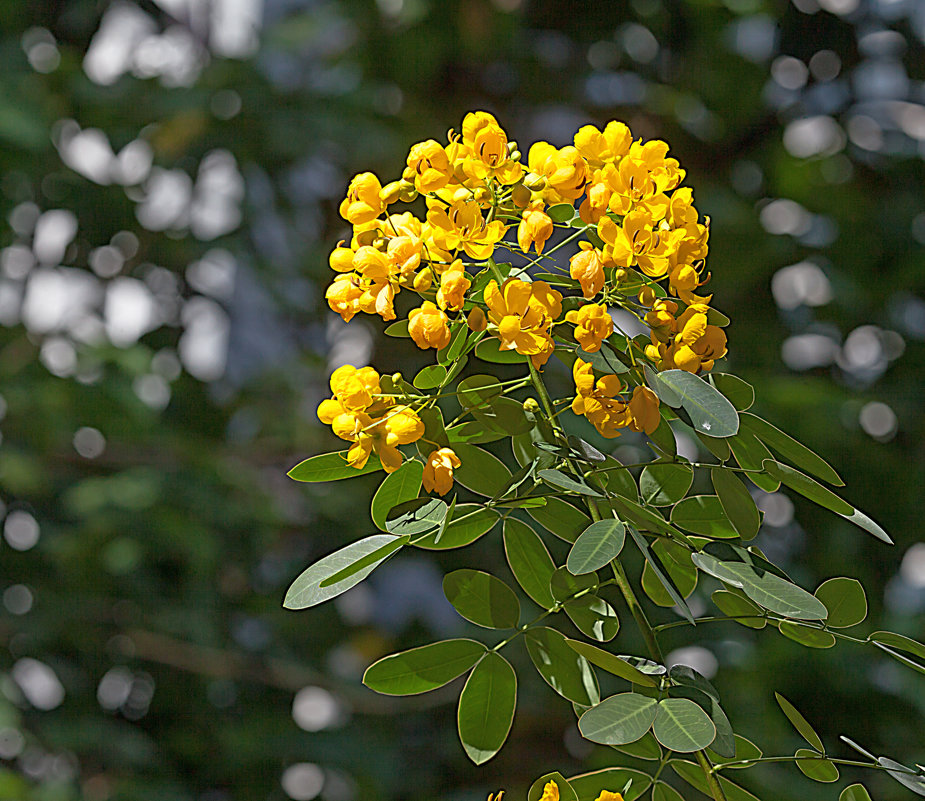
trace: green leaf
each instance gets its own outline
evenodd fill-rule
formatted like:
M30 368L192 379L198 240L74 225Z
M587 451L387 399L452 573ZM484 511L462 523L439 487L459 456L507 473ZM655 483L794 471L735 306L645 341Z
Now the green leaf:
M566 639L567 645L593 664L610 673L638 685L649 687L657 687L659 683L648 674L641 671L628 662L626 658L618 656L585 642L571 639Z
M712 483L725 513L735 529L743 540L751 540L756 536L761 525L761 515L751 495L745 486L732 471L722 468L712 468L710 472Z
M711 598L718 608L727 616L737 618L735 622L753 629L763 629L767 624L767 619L763 615L763 610L745 597L727 590L717 590L712 593Z
M321 580L319 587L323 589L338 584L354 575L368 566L374 566L408 543L410 539L409 535L404 535L391 542L386 543L347 566Z
M912 659L880 643L874 643L875 647L882 651L906 666L911 668L916 671L925 675L925 665L920 664Z
M682 370L666 370L657 374L655 391L665 403L676 408L678 404L670 402L680 400L680 406L689 414L695 430L712 437L727 437L737 433L739 426L738 415L733 405L717 390L698 376ZM665 394L663 388L667 388L669 392Z
M824 460L811 450L770 423L753 414L749 413L741 416L743 429L750 432L784 458L822 480L836 486L844 486L844 482L833 468Z
M472 445L460 444L454 446L454 450L461 461L461 465L454 472L454 479L466 488L478 494L491 497L499 493L512 478L511 472L503 462L491 453Z
M640 739L633 743L629 743L616 746L612 746L616 750L627 755L640 759L650 761L656 761L661 759L663 755L662 748L654 737L650 730Z
M613 518L594 522L580 535L573 545L568 555L566 565L568 570L575 575L593 572L605 566L618 556L623 547L625 539L625 528L623 523Z
M495 652L488 652L472 671L460 695L457 716L459 736L466 753L475 764L482 764L490 759L499 751L507 737L511 727L515 710L517 681L515 671L505 659Z
M703 770L697 763L681 760L672 760L670 765L674 772L683 780L708 796L712 796L705 780ZM719 782L728 801L759 801L756 796L722 776L719 776Z
M671 688L670 693L673 698L680 698L690 700L699 706L709 717L715 728L716 734L711 746L714 751L726 757L731 757L735 752L735 742L732 727L715 694L703 691L690 684L682 684ZM712 686L701 677L703 683L712 689Z
M301 609L314 606L339 595L359 583L393 552L386 553L374 563L366 566L349 577L332 585L322 588L321 584L324 580L386 546L394 544L405 539L388 534L380 534L371 536L353 543L317 561L298 576L289 588L284 599L283 606L288 609Z
M715 764L724 764L728 762L738 762L746 760L752 760L761 759L763 752L756 745L746 738L736 734L734 735L735 747L734 755L730 757L717 754L712 748L708 750L708 755ZM740 764L729 765L727 769L745 769L754 765L754 761L752 763L738 765Z
M488 573L470 569L460 569L447 574L442 582L445 596L461 616L474 624L491 629L509 629L517 626L520 615L520 604L514 592L504 582Z
M598 477L602 474L606 476L606 486L608 490L634 502L638 501L639 493L635 480L630 470L626 469L615 459L609 456L597 473Z
M687 599L696 587L698 580L698 571L691 559L691 552L683 546L673 541L659 539L652 544L652 550L683 598ZM641 582L644 591L655 604L668 608L674 606L675 602L647 561L644 566Z
M553 782L557 786L559 801L578 801L578 797L575 791L567 780L557 770L546 774L535 780L529 789L527 797L527 801L538 801L542 798L546 786L549 782Z
M685 498L672 508L670 522L683 530L713 538L738 538L738 533L729 520L718 496L710 495L699 495Z
M628 372L629 368L618 357L616 352L610 345L605 342L598 351L588 352L579 347L576 351L576 356L586 363L590 363L593 368L604 374L620 374Z
M655 506L670 506L681 500L690 488L693 481L693 469L686 465L671 463L654 463L646 466L641 473L639 480L640 493L644 503Z
M475 348L475 355L484 361L492 363L505 364L522 363L526 361L527 357L516 352L516 350L500 350L500 341L494 337L482 340Z
M578 537L588 526L592 522L590 517L576 507L557 497L548 497L546 507L528 509L528 514L537 522L553 534L569 543L574 543Z
M787 621L780 621L777 626L782 634L792 640L810 648L823 649L834 647L836 640L832 633L818 628L810 627Z
M499 430L481 420L474 420L465 422L446 429L448 444L455 449L455 444L484 444L508 438L507 432Z
M653 733L658 741L669 750L682 753L689 753L706 748L712 743L716 736L716 728L709 716L698 704L686 698L668 698L658 702L657 713L653 725Z
M908 768L904 765L891 759L884 757L879 757L877 761L886 768L890 776L919 796L925 796L925 778L920 769L918 773L910 773Z
M596 595L590 594L564 603L565 612L579 630L590 638L602 642L611 641L618 633L620 624L617 614L608 602Z
M674 458L677 454L677 441L674 432L666 418L662 416L659 421L657 428L648 436L650 446L657 457L664 455L669 458Z
M550 609L556 604L550 590L550 580L556 568L554 563L543 541L529 525L517 519L509 517L504 521L503 540L506 557L512 573L519 584L531 599L544 609Z
M498 379L490 375L477 374L466 378L459 382L457 389L459 403L465 409L471 409L482 405L487 406L493 398L500 396L504 390Z
M649 549L644 537L631 527L628 528L629 532L637 547L645 558L648 567L655 575L681 613L692 625L696 625L691 611L680 592L669 577L663 570Z
M829 614L826 619L828 626L835 628L846 628L859 624L867 617L868 607L865 591L860 582L854 578L838 577L823 582L817 589L814 595L825 604Z
M287 475L296 481L312 483L345 479L377 471L383 468L377 456L371 455L364 467L358 469L350 466L346 463L347 451L342 451L315 456L301 462L292 468Z
M779 706L785 715L801 736L818 752L824 754L825 750L821 739L801 713L784 697L775 691L775 697Z
M746 431L742 430L735 436L726 439L738 464L743 470L752 471L763 471L762 463L767 459L773 459L772 454L763 443L756 436ZM780 481L776 480L763 472L747 472L748 479L759 488L766 492L776 492L780 487Z
M629 523L633 523L639 530L655 532L683 539L684 535L672 527L658 512L649 509L625 497L610 497L610 504L617 513L619 518Z
M839 797L839 801L872 801L867 789L860 783L856 783L845 788L841 793Z
M447 550L467 546L489 532L496 524L500 516L494 509L484 507L480 504L457 504L453 510L450 520L441 531L437 530L422 537L415 538L413 545L428 550Z
M639 740L652 726L656 718L658 705L655 699L638 693L629 692L611 696L583 714L578 722L579 730L584 738L597 743L607 745L621 745Z
M438 528L446 517L448 507L446 503L439 499L424 497L405 502L391 508L387 514L385 524L388 531L396 535L416 535Z
M564 566L554 569L550 582L550 590L554 599L560 602L570 599L579 592L597 587L599 580L597 574L593 573L574 575Z
M421 488L424 465L416 460L407 460L395 471L387 475L375 494L371 504L371 519L380 530L386 530L386 516L391 509L400 504L417 498Z
M445 685L472 667L487 651L487 647L482 643L469 639L453 639L434 643L384 657L368 667L363 676L363 683L376 692L388 695L412 695L430 691Z
M582 480L578 478L567 475L559 470L551 469L545 469L537 472L537 477L554 488L587 496L596 497L603 497L602 493L591 487Z
M428 365L421 369L415 376L412 383L415 388L423 390L439 387L447 377L447 372L446 368L440 365Z
M804 775L813 780L822 783L829 783L837 781L839 777L839 771L835 764L811 749L798 749L795 754L797 766Z
M738 412L744 412L753 405L755 397L754 387L735 375L724 373L711 373L709 381L733 404Z
M626 768L608 768L571 777L570 782L572 787L581 799L597 799L603 790L611 792L618 791L623 795L625 801L633 801L643 795L649 785L649 778L647 774L637 770ZM631 782L629 789L623 789Z
M743 590L748 597L762 607L787 617L805 620L823 620L828 612L823 603L798 586L747 561L721 561L706 551L692 555L693 562L702 570L726 583Z
M925 659L925 645L911 638L895 633L887 631L876 631L868 636L868 641L878 643L910 653L920 658Z
M808 476L789 466L772 460L764 460L763 467L770 476L817 504L832 511L886 543L892 545L893 541L881 527L867 516Z
M465 322L459 322L451 325L451 337L447 346L437 352L437 360L440 365L447 366L452 365L462 354L465 348L469 329Z
M658 781L652 789L652 801L685 801L682 795L675 789L664 782Z
M533 423L526 418L522 403L507 397L499 397L493 399L487 407L471 410L474 418L486 425L495 428L504 432L506 436L512 436L529 432L533 427Z
M728 461L731 455L731 449L728 443L728 439L707 437L700 433L690 429L704 447L722 463Z
M669 669L668 674L675 685L692 688L703 694L719 701L719 694L715 687L701 674L693 668L687 665L680 664L676 664ZM678 688L674 687L671 692Z
M546 627L537 627L526 632L525 637L526 646L531 659L539 673L554 690L565 698L584 706L593 706L599 702L599 691L596 678L587 660L571 649L564 635L554 629Z
M546 212L551 219L556 223L566 223L571 221L576 215L576 210L573 204L569 203L560 203L548 207Z
M400 320L386 327L383 332L386 336L405 338L410 338L409 326L408 319Z

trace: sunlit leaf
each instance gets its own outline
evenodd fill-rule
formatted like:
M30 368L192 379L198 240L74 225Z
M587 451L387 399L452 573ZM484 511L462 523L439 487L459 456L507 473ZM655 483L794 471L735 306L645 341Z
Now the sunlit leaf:
M683 598L687 599L696 587L698 580L698 571L691 559L691 552L682 545L670 540L659 539L652 544L651 549ZM675 602L647 561L644 567L641 582L644 591L655 604L668 608L674 606Z
M890 776L919 796L925 796L925 777L920 769L917 773L910 772L909 768L902 764L886 757L879 757L877 761L886 769Z
M397 535L417 535L438 528L446 517L448 508L446 503L438 498L419 498L396 505L387 512L385 524L387 529L390 533Z
M581 799L597 799L603 791L614 792L615 789L623 795L624 801L633 801L643 795L649 785L649 778L647 774L637 770L626 768L607 768L601 770L570 777L571 786ZM629 782L629 789L624 789Z
M421 369L415 376L412 383L415 388L423 390L439 387L447 377L448 373L447 369L440 365L428 365Z
M482 643L469 639L454 639L434 643L384 657L373 664L364 672L363 683L372 690L386 695L409 695L427 692L445 685L472 667L487 651L487 647Z
M745 769L754 765L756 762L746 762L746 760L756 760L762 758L763 752L753 742L737 734L734 735L735 745L735 749L734 756L729 757L718 754L712 749L708 749L708 755L715 764L723 764L729 762L737 763L742 761L743 764L730 764L727 769Z
M409 325L408 320L404 319L393 323L385 328L383 332L387 336L403 338L410 338Z
M605 566L618 556L623 547L625 535L624 523L614 519L606 519L592 523L577 539L569 552L566 564L569 571L575 575L592 572Z
M656 738L662 745L670 750L682 753L688 753L703 749L710 745L716 737L716 728L707 713L696 703L686 698L667 698L658 703L656 716L653 725L653 732Z
M380 530L386 530L386 516L391 509L400 504L417 498L421 488L424 465L416 460L407 460L394 472L386 476L373 498L371 505L371 519Z
M747 471L747 478L760 489L766 492L776 492L780 487L780 481L773 478L763 472L763 462L768 459L773 459L771 452L758 438L748 431L740 430L738 434L726 439L740 468Z
M546 627L537 627L527 631L524 637L529 655L539 673L552 688L566 699L585 706L593 706L599 702L599 691L596 678L587 660L570 648L564 635L554 629Z
M606 745L619 745L634 742L642 737L651 728L656 717L658 705L656 699L633 692L628 692L608 697L599 704L583 714L579 720L578 724L581 735L590 741Z
M833 468L824 460L810 449L770 423L751 413L746 413L741 416L743 429L750 432L772 449L796 466L824 481L835 486L843 486L844 482Z
M925 659L925 645L911 638L895 633L887 631L876 631L868 636L868 640L872 642L878 643L910 653L922 659Z
M810 648L825 649L833 647L836 643L835 636L830 632L818 628L802 625L789 621L780 621L777 626L782 634L792 640Z
M444 594L459 614L464 618L477 625L493 629L507 629L516 627L520 616L520 604L514 592L502 581L486 572L465 568L448 573L443 580Z
M543 797L546 786L551 782L554 783L557 789L559 801L578 801L578 795L568 780L557 771L553 771L543 775L534 781L528 791L527 797L527 801L538 801Z
M856 783L845 788L841 793L838 801L872 801L871 797L866 789L862 784Z
M610 604L599 596L592 594L588 594L567 602L563 605L565 612L579 630L589 638L602 642L610 641L617 635L620 625L619 618Z
M712 495L697 495L683 499L673 507L670 517L670 522L683 530L693 533L714 538L738 538L738 533L729 520L718 496Z
M469 409L490 403L492 399L502 394L503 388L499 380L495 376L478 374L463 379L457 386L457 396L460 404L464 409Z
M566 223L572 220L576 214L576 208L570 203L560 203L549 206L546 211L549 217L556 223Z
M498 512L491 508L487 508L479 504L457 504L452 511L452 515L442 528L415 538L412 544L423 549L434 550L445 550L462 547L470 544L491 531L500 518Z
M379 460L374 454L370 456L363 468L358 469L348 465L346 459L347 451L343 451L315 456L301 462L291 469L287 475L294 480L302 482L319 482L341 480L377 471L383 469Z
M762 629L768 624L762 609L747 598L727 590L717 590L712 593L711 598L719 609L727 616L735 618L735 622L753 629Z
M753 405L755 397L754 387L735 375L724 373L711 373L709 379L712 384L733 404L737 411L742 412L748 409Z
M516 352L516 350L500 350L500 341L494 337L482 340L475 348L475 356L484 361L492 363L505 364L522 363L526 361L527 357Z
M571 543L575 542L580 534L585 530L592 521L589 516L574 506L559 498L549 496L545 507L528 510L529 515L537 522L557 537Z
M566 639L567 644L574 650L596 666L612 674L638 685L649 687L656 687L658 683L651 675L640 670L624 658L585 642L571 639Z
M466 753L475 764L482 764L490 759L499 751L507 737L512 724L516 703L517 678L514 670L504 658L495 652L488 652L472 671L460 695L457 716L459 736Z
M683 370L672 369L658 373L653 389L665 403L676 408L679 404L689 414L695 430L712 437L727 437L737 433L739 425L738 415L733 405L716 389L698 376Z
M675 773L686 782L708 796L713 796L706 782L702 768L697 763L681 760L674 760L669 764ZM760 801L756 796L722 776L719 776L719 782L728 801Z

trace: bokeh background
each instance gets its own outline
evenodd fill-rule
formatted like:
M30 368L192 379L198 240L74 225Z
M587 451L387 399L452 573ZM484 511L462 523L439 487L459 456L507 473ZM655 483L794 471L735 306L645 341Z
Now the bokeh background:
M346 230L336 210L350 176L363 169L398 178L410 143L458 128L466 110L490 109L518 142L567 143L579 125L623 118L637 135L668 139L712 225L710 266L717 306L731 315L729 369L759 386L758 409L839 466L849 498L893 533L897 547L885 548L836 517L779 493L758 498L766 517L760 543L807 586L847 572L867 586L874 628L925 635L925 537L922 533L925 331L925 4L917 0L621 0L582 3L530 0L5 0L0 12L0 798L39 800L174 799L178 801L476 799L505 786L515 799L538 774L610 765L616 752L581 742L569 708L536 679L522 682L512 738L500 756L479 770L468 764L456 740L453 690L409 699L383 699L359 685L363 667L384 653L467 631L441 597L441 572L492 558L496 543L457 553L401 555L337 602L300 614L280 608L286 586L312 560L366 533L374 476L330 485L297 485L284 474L298 460L336 445L313 416L332 368L347 362L412 371L422 358L367 318L345 327L323 304L328 252ZM677 657L714 674L736 730L783 754L799 745L770 693L778 689L805 712L838 756L851 756L839 733L898 759L925 761L925 678L860 646L810 652L772 632L714 625L676 634ZM762 799L836 799L839 788L811 784L791 766L771 765L741 777ZM912 798L886 777L848 771L842 777L865 780L878 801Z

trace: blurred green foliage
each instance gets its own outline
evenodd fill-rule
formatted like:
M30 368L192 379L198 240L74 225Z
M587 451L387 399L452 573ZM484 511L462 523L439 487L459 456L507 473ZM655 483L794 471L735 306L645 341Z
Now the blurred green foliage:
M267 0L259 2L12 0L0 5L0 248L0 508L5 514L0 570L0 797L46 799L370 799L477 798L504 785L516 796L540 773L610 765L613 750L583 751L566 708L550 707L544 688L524 684L512 740L496 761L474 770L455 741L451 695L385 701L358 685L364 667L382 654L466 629L442 598L439 574L487 556L488 549L400 559L342 602L301 614L281 610L284 588L307 563L366 532L374 477L306 489L284 476L295 461L334 445L313 417L332 365L371 358L384 347L411 372L422 360L412 347L344 330L323 306L328 251L347 230L335 211L350 175L363 168L396 178L409 142L442 135L470 109L489 109L517 140L565 143L580 124L624 118L638 135L665 138L688 171L699 208L713 218L710 263L717 306L732 316L729 364L760 389L756 408L837 465L853 501L880 520L898 543L893 550L860 536L839 518L779 496L762 500L768 518L759 542L805 584L847 572L867 587L873 625L922 637L925 588L919 498L925 479L921 378L925 364L925 106L925 16L916 0L661 0L579 4L537 0ZM831 744L844 732L875 752L922 761L923 678L858 648L807 653L779 635L713 627L700 642L720 662L716 682L742 733L791 750L798 742L766 689L772 686L794 702ZM836 791L772 765L755 772L761 798L834 798ZM880 801L909 795L886 778L845 772L843 779L864 779Z

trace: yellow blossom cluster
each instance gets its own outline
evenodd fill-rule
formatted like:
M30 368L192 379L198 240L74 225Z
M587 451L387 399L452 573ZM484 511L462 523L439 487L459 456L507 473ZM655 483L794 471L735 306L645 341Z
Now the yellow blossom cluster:
M495 338L499 351L513 351L528 357L534 369L543 368L554 353L573 365L575 388L572 410L590 420L604 437L615 437L623 428L652 434L660 420L658 397L645 386L644 368L704 373L726 352L726 337L709 305L713 296L699 293L710 277L704 266L708 250L709 220L701 220L689 188L680 186L686 175L665 142L636 140L622 121L581 127L570 144L560 148L542 140L531 145L526 158L488 111L467 113L459 132L449 131L446 145L431 138L411 146L400 179L384 184L371 171L355 175L338 210L353 232L332 251L328 262L337 275L325 294L329 306L347 321L360 312L396 320L396 298L403 289L418 299L407 313L407 333L418 347L442 352L468 335L463 354L471 351L482 337ZM412 406L389 406L382 398L362 407L334 387L334 398L323 403L318 415L351 444L347 461L360 468L374 451L390 470L402 461L396 446L422 437L422 425ZM441 495L449 491L459 459L450 447L436 448L425 457L424 487ZM648 345L615 334L612 309L621 308L649 327ZM622 380L613 373L594 371L611 357L613 349L622 350L629 372ZM527 267L495 264L494 255L500 248L518 254ZM561 267L552 254L570 243L573 253ZM586 359L606 347L611 355L591 363ZM398 203L417 203L417 211L392 209ZM568 235L556 240L557 227Z
M539 801L560 801L560 793L559 788L555 781L550 781L545 784L542 795L540 797ZM624 801L621 793L606 790L602 790L595 801ZM487 801L492 801L491 795Z

